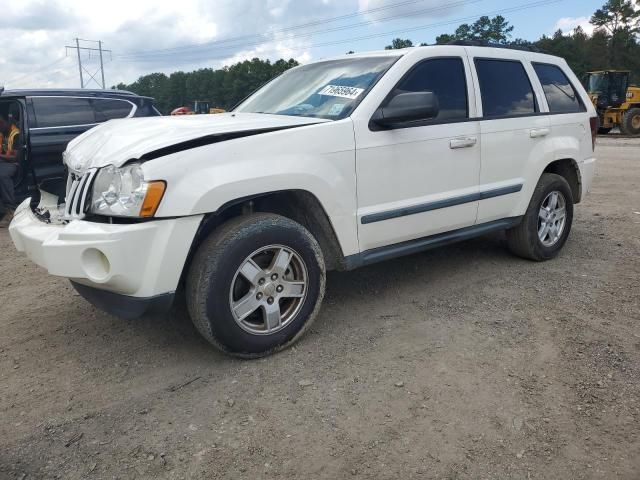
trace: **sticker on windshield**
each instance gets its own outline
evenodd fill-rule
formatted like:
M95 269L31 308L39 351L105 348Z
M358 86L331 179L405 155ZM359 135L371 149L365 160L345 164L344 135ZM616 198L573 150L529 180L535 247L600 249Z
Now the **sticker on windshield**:
M343 104L333 104L329 110L328 113L329 116L339 116L342 112L344 109L345 105Z
M362 88L343 86L328 85L319 92L317 92L321 95L339 97L351 99L355 99L365 91Z

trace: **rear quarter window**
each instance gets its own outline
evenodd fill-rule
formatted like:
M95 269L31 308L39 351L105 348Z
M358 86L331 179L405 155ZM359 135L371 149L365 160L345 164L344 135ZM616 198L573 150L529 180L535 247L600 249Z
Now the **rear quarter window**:
M38 127L42 128L94 124L96 121L94 110L90 103L90 99L81 98L59 97L33 97L32 102L34 109Z
M517 60L487 59L476 59L475 63L481 92L484 117L498 117L530 115L538 111L535 97L531 83L523 64Z
M139 104L137 109L134 115L136 117L142 117L159 116L163 115L155 108L152 101L148 99L144 99L141 104Z
M90 100L95 111L95 117L97 122L103 122L108 120L125 118L130 115L134 107L130 102L124 100L114 99L104 99L99 98Z
M542 85L549 108L551 113L573 113L587 111L579 96L578 92L560 67L549 64L533 63L534 69Z

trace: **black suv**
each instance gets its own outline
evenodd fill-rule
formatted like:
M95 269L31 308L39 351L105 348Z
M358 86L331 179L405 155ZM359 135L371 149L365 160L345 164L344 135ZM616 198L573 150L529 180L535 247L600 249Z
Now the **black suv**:
M17 122L22 134L18 154L19 171L15 177L16 197L18 201L30 196L37 196L38 188L57 195L62 200L64 196L67 178L62 160L62 155L68 143L77 136L97 125L108 120L122 118L156 116L161 115L153 104L153 99L139 96L131 92L115 90L70 90L66 89L10 90L0 90L0 114L6 119L9 113Z

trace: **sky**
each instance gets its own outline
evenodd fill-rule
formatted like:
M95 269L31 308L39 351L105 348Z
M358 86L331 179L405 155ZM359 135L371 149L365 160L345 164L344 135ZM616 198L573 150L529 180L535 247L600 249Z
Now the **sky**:
M534 40L559 28L569 32L579 24L589 31L589 17L605 0L238 0L112 0L99 2L91 0L4 0L0 22L0 85L6 88L60 87L75 88L80 86L76 49L65 49L66 45L75 45L75 38L100 41L106 51L103 56L106 86L132 82L142 75L155 72L191 71L200 68L217 68L250 58L294 58L303 63L355 51L380 50L395 37L409 38L415 43L433 43L437 34L453 32L460 23L470 23L482 15L502 14L515 28L512 37ZM89 77L99 69L99 52L83 50L84 77L88 87L100 87ZM96 42L80 41L82 47L99 48Z

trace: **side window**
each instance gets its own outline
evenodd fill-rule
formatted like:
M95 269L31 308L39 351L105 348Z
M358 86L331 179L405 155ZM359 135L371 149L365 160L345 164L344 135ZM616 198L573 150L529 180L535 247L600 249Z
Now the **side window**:
M134 115L136 117L162 116L154 106L152 100L143 100L142 105L139 105Z
M437 96L439 105L439 114L433 121L468 119L468 94L467 90L464 64L461 58L442 58L426 60L418 64L396 87L394 91L394 95L410 92L423 92L428 91L432 92Z
M33 97L32 100L36 116L38 127L54 127L92 124L96 123L94 112L89 99L64 97Z
M93 99L91 102L95 110L96 121L101 122L114 119L126 118L131 112L133 108L130 102L116 99Z
M534 63L533 66L542 85L549 107L550 113L569 113L585 111L585 108L581 101L577 92L565 74L559 67L555 65Z
M526 115L535 113L537 109L534 92L525 68L520 61L485 59L476 59L475 63L479 81L482 98L483 112L483 117L497 117L517 115Z

